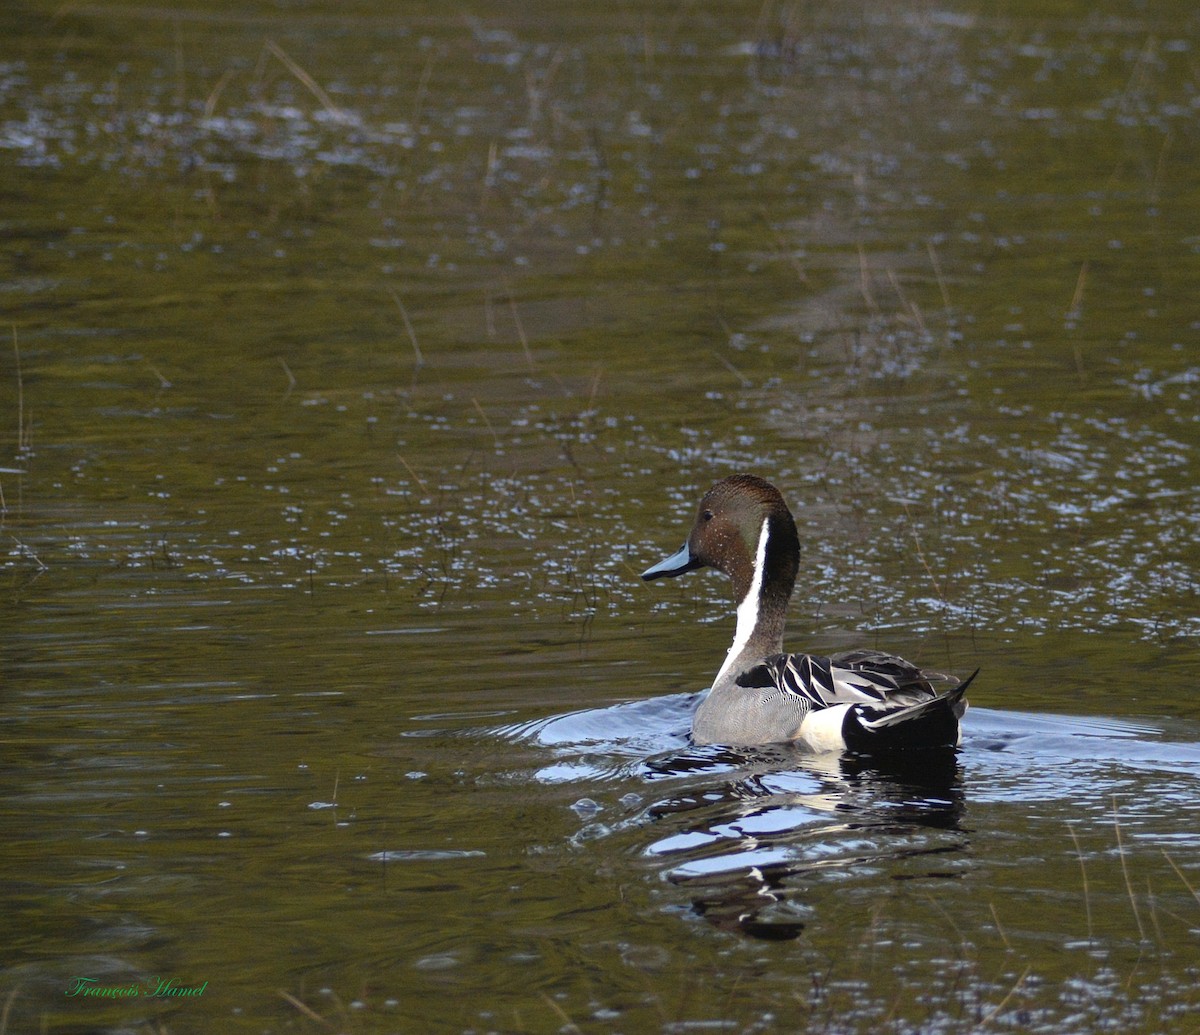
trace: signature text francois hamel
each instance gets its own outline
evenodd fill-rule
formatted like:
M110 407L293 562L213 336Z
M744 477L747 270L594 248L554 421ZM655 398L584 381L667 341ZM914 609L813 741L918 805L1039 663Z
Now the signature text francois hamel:
M102 985L95 979L79 976L70 978L70 985L65 992L66 997L91 997L111 999L138 998L191 998L203 996L208 985L207 981L197 985L183 985L174 979L156 978L145 984L134 983L127 985Z

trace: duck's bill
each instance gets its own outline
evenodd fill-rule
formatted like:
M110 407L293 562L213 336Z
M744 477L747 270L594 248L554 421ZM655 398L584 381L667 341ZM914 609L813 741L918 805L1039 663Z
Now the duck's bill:
M691 552L689 547L686 543L679 551L654 565L642 573L641 577L648 581L663 577L673 577L703 567L704 563L694 556Z

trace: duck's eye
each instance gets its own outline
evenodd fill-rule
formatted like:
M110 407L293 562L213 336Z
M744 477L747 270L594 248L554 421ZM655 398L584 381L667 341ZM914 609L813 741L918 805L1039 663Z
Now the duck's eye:
M702 514L702 519L706 522L711 521L714 516L713 512L710 510L705 510Z

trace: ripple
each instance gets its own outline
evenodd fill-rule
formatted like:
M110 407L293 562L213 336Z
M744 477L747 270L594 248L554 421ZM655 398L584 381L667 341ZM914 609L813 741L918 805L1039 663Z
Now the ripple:
M620 703L609 707L581 710L499 728L494 733L506 738L558 749L576 749L586 747L615 754L641 757L686 748L689 744L691 714L700 695L696 692Z
M573 808L582 823L571 844L600 840L623 842L670 884L687 892L694 916L757 939L792 939L803 931L815 894L873 880L956 879L970 863L969 834L961 825L967 802L1025 806L1032 801L1059 803L1058 817L1104 829L1119 821L1130 842L1156 843L1161 822L1195 810L1195 781L1200 775L1200 742L1168 738L1161 725L1143 721L971 708L959 752L919 752L886 759L806 752L784 744L749 750L691 746L687 723L699 694L679 694L566 713L494 729L490 734L551 752L555 760L524 773L533 783L580 788ZM606 782L621 781L648 789L669 778L668 794L625 793L614 800L597 793ZM1169 844L1182 850L1197 843L1191 834L1178 834ZM1119 819L1113 796L1120 795ZM1184 737L1197 731L1174 729Z

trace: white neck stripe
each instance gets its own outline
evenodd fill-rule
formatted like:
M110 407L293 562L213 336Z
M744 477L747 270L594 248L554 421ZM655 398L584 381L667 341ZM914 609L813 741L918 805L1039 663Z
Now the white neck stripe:
M739 603L737 609L737 620L735 636L724 663L714 681L714 685L720 682L727 670L735 661L752 636L758 624L760 596L764 576L769 527L769 517L764 519L758 541L752 582L745 596Z

